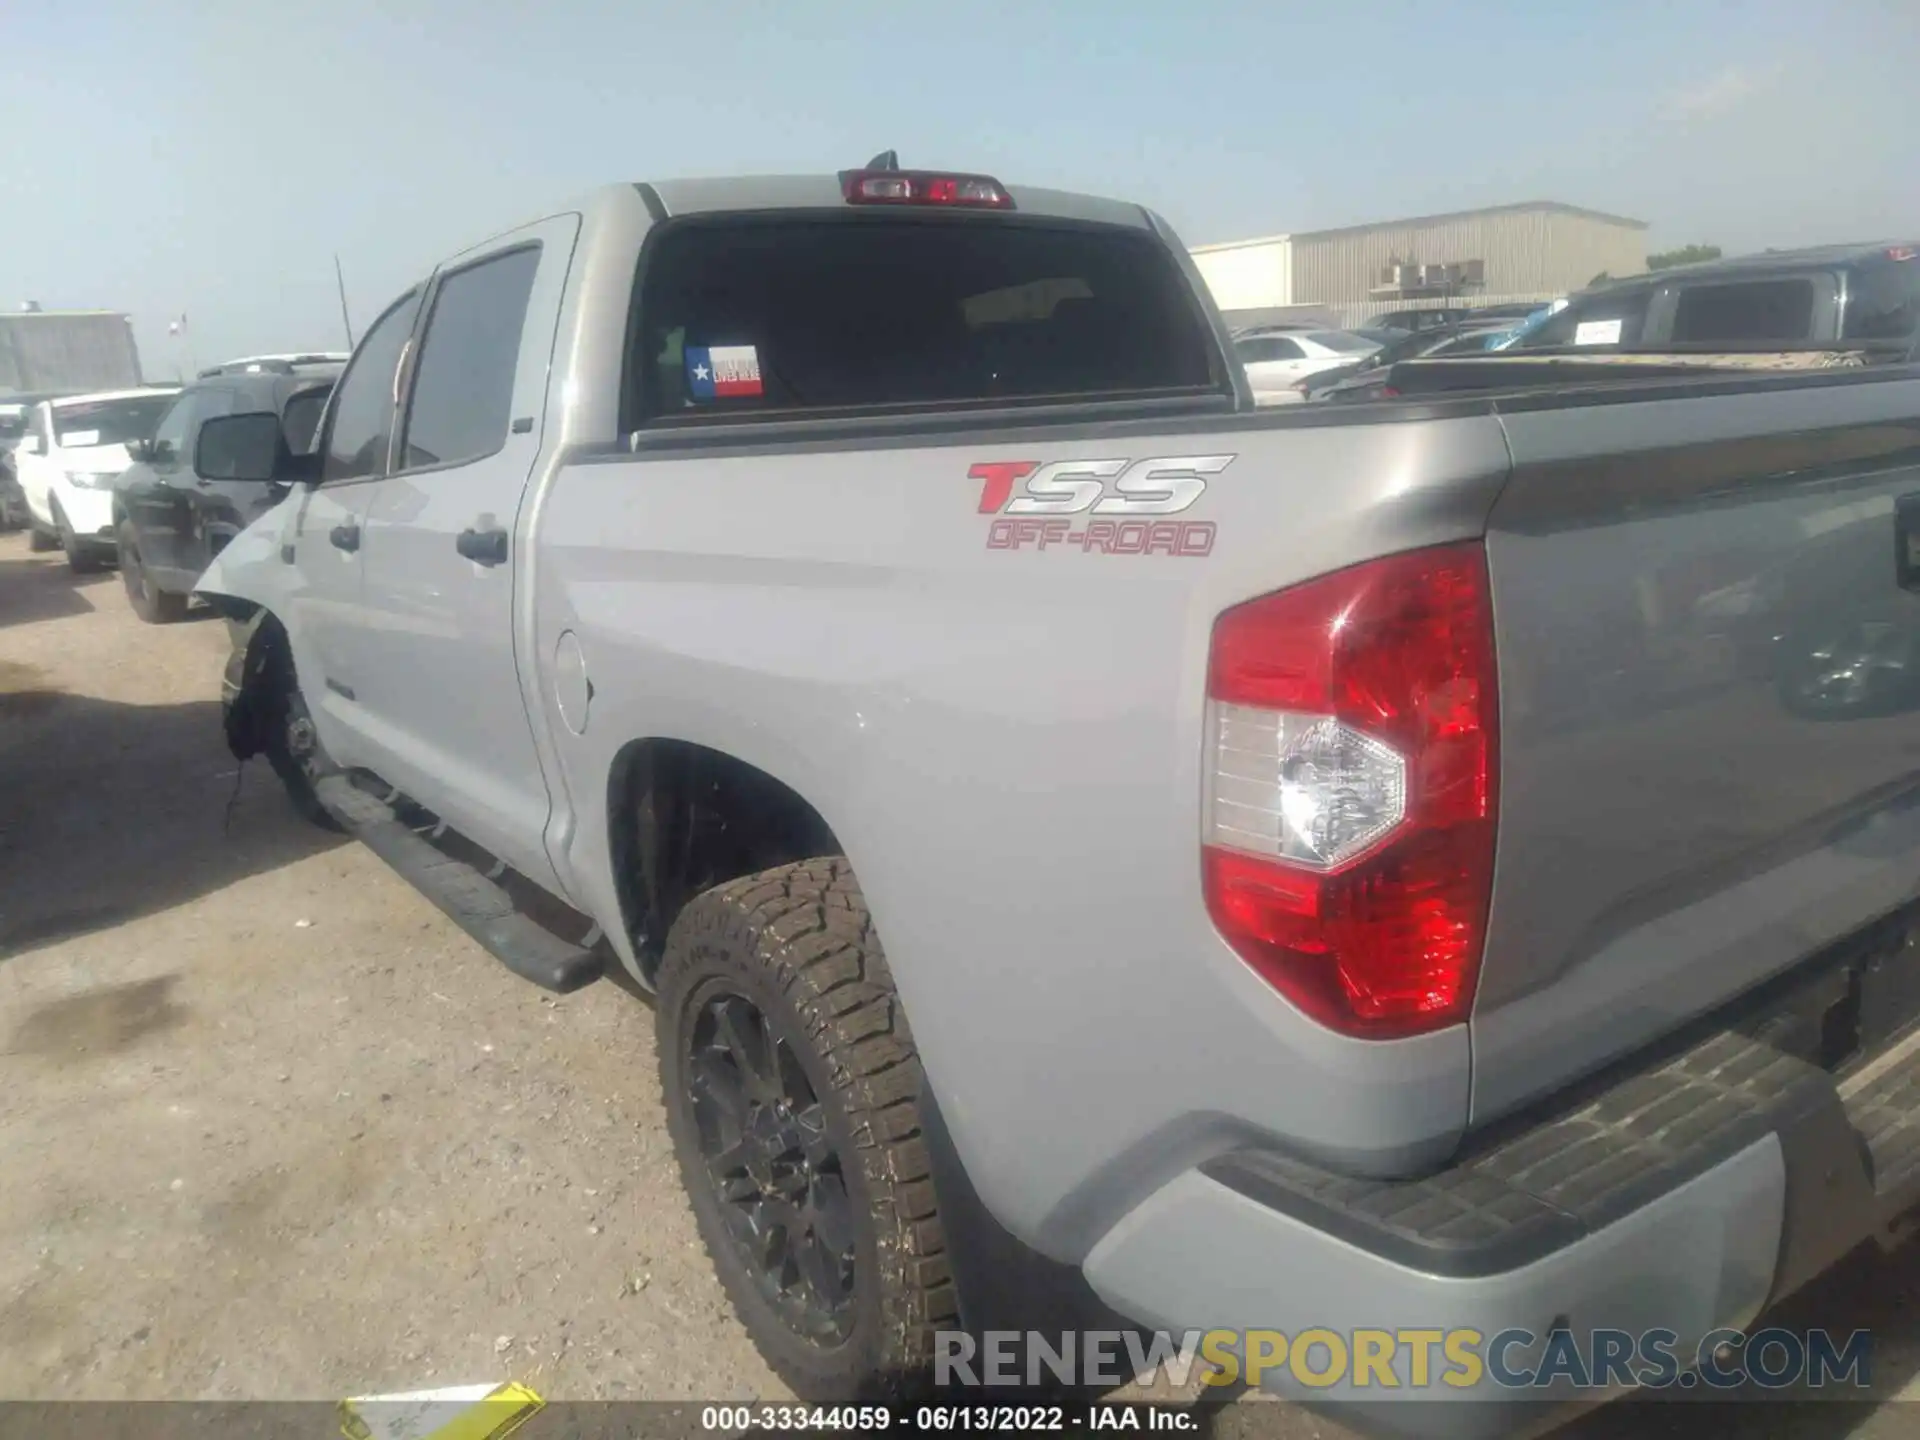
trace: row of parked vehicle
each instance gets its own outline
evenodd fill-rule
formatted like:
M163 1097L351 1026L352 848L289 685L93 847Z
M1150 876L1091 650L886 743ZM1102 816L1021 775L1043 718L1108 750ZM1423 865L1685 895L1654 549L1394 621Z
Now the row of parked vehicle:
M279 451L302 455L310 448L323 407L347 356L333 352L248 356L202 370L192 383L39 398L25 408L0 444L11 448L0 460L0 524L28 530L34 551L62 550L72 571L87 574L117 563L133 610L149 623L166 623L184 615L194 582L230 539L286 496L286 485L251 478L273 473Z
M1488 357L1626 360L1655 371L1896 362L1914 359L1920 339L1920 244L1877 243L1779 251L1679 267L1604 283L1542 305L1413 310L1347 332L1281 324L1238 332L1235 348L1261 403L1391 398L1414 389L1482 389L1495 372Z

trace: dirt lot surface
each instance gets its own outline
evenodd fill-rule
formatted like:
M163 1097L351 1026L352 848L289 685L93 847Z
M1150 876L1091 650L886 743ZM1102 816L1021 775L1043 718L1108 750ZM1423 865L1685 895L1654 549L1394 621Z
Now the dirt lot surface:
M82 579L0 535L0 1398L316 1398L514 1377L563 1398L779 1399L783 1393L723 1304L678 1185L659 1105L649 1010L611 983L556 1000L513 978L365 851L299 823L263 763L237 774L219 739L217 691L226 642L217 621L148 628L131 615L114 574ZM1876 1330L1875 1391L1893 1394L1920 1368L1920 1259L1911 1251L1890 1260L1868 1255L1796 1302L1787 1323ZM1618 1405L1575 1426L1586 1437L1657 1434L1902 1435L1920 1432L1920 1409L1748 1406L1722 1410ZM1278 1403L1241 1403L1212 1420L1214 1433L1336 1439L1343 1426Z

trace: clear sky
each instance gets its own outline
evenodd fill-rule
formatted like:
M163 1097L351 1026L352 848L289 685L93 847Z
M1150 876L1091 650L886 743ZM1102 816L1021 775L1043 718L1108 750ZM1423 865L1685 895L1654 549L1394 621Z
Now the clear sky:
M1190 244L1544 197L1648 219L1654 248L1701 240L1735 250L1920 233L1920 0L1114 0L537 0L65 0L0 0L0 303L128 310L152 379L187 359L166 322L186 312L193 360L342 344L332 256L340 254L356 328L440 257L596 183L692 174L838 170L892 146L906 165L972 167L1008 180L1125 195L1160 209Z

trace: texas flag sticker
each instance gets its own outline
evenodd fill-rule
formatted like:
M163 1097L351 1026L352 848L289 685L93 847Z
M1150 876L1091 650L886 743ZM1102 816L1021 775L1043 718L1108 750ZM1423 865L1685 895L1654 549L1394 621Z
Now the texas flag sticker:
M763 389L756 348L750 345L686 347L684 355L690 394L696 399L762 396Z

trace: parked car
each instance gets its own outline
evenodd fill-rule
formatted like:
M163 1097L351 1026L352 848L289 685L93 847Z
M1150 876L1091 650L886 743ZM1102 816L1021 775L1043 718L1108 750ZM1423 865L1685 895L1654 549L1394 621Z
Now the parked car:
M1771 252L1678 267L1607 283L1570 298L1566 307L1514 339L1509 351L1552 349L1647 351L1863 345L1904 357L1913 355L1920 338L1920 243L1833 246Z
M1824 642L1861 598L1910 624L1919 380L1864 371L1536 388L1525 405L1264 410L1171 229L1138 206L885 167L831 176L613 186L447 259L370 326L333 394L312 459L284 455L244 478L292 486L201 578L235 640L222 709L233 754L268 758L298 806L363 840L517 974L562 991L615 965L651 993L668 1127L699 1228L732 1304L774 1370L806 1397L879 1397L923 1380L940 1331L1219 1327L1341 1334L1384 1324L1564 1332L1578 1345L1669 1329L1679 1370L1869 1238L1893 1243L1920 1194L1910 1120L1920 1005L1913 725L1795 712L1756 665L1701 673L1703 624ZM1545 1426L1543 1400L1591 1401L1559 1383L1505 1390L1463 1368L1418 1387L1406 1345L1320 1388L1275 1363L1262 1382L1412 1434ZM1791 559L1850 582L1739 583Z
M1233 351L1244 367L1254 394L1264 403L1277 403L1299 399L1292 387L1303 377L1352 362L1356 357L1372 354L1378 348L1373 342L1346 332L1322 329L1309 331L1259 332L1235 338Z
M1419 356L1480 351L1488 348L1493 342L1509 333L1505 330L1457 326L1402 333L1372 353L1349 363L1319 371L1296 383L1294 387L1303 399L1317 400L1333 389L1384 366Z
M29 521L24 496L19 486L12 453L14 447L25 433L28 405L20 400L0 401L0 531L14 531L25 527Z
M29 516L32 550L64 549L70 568L77 573L95 570L112 560L115 543L111 496L113 479L129 465L127 442L146 438L179 390L173 385L58 398L37 403L30 414L26 433L13 455Z
M25 528L29 522L29 515L10 452L0 450L0 531L10 532Z
M1517 324L1538 307L1530 301L1485 305L1455 305L1405 309L1376 316L1367 322L1369 329L1409 333L1461 326L1485 326L1493 329L1499 322L1508 321Z
M309 453L319 417L341 366L249 361L201 372L205 377L181 390L147 439L134 441L127 448L133 461L112 492L112 519L120 571L133 610L148 623L166 623L184 615L194 582L230 539L285 497L285 486L244 478L274 465L276 445L295 457ZM237 417L236 425L216 429L211 444L203 444L204 426L215 417Z

